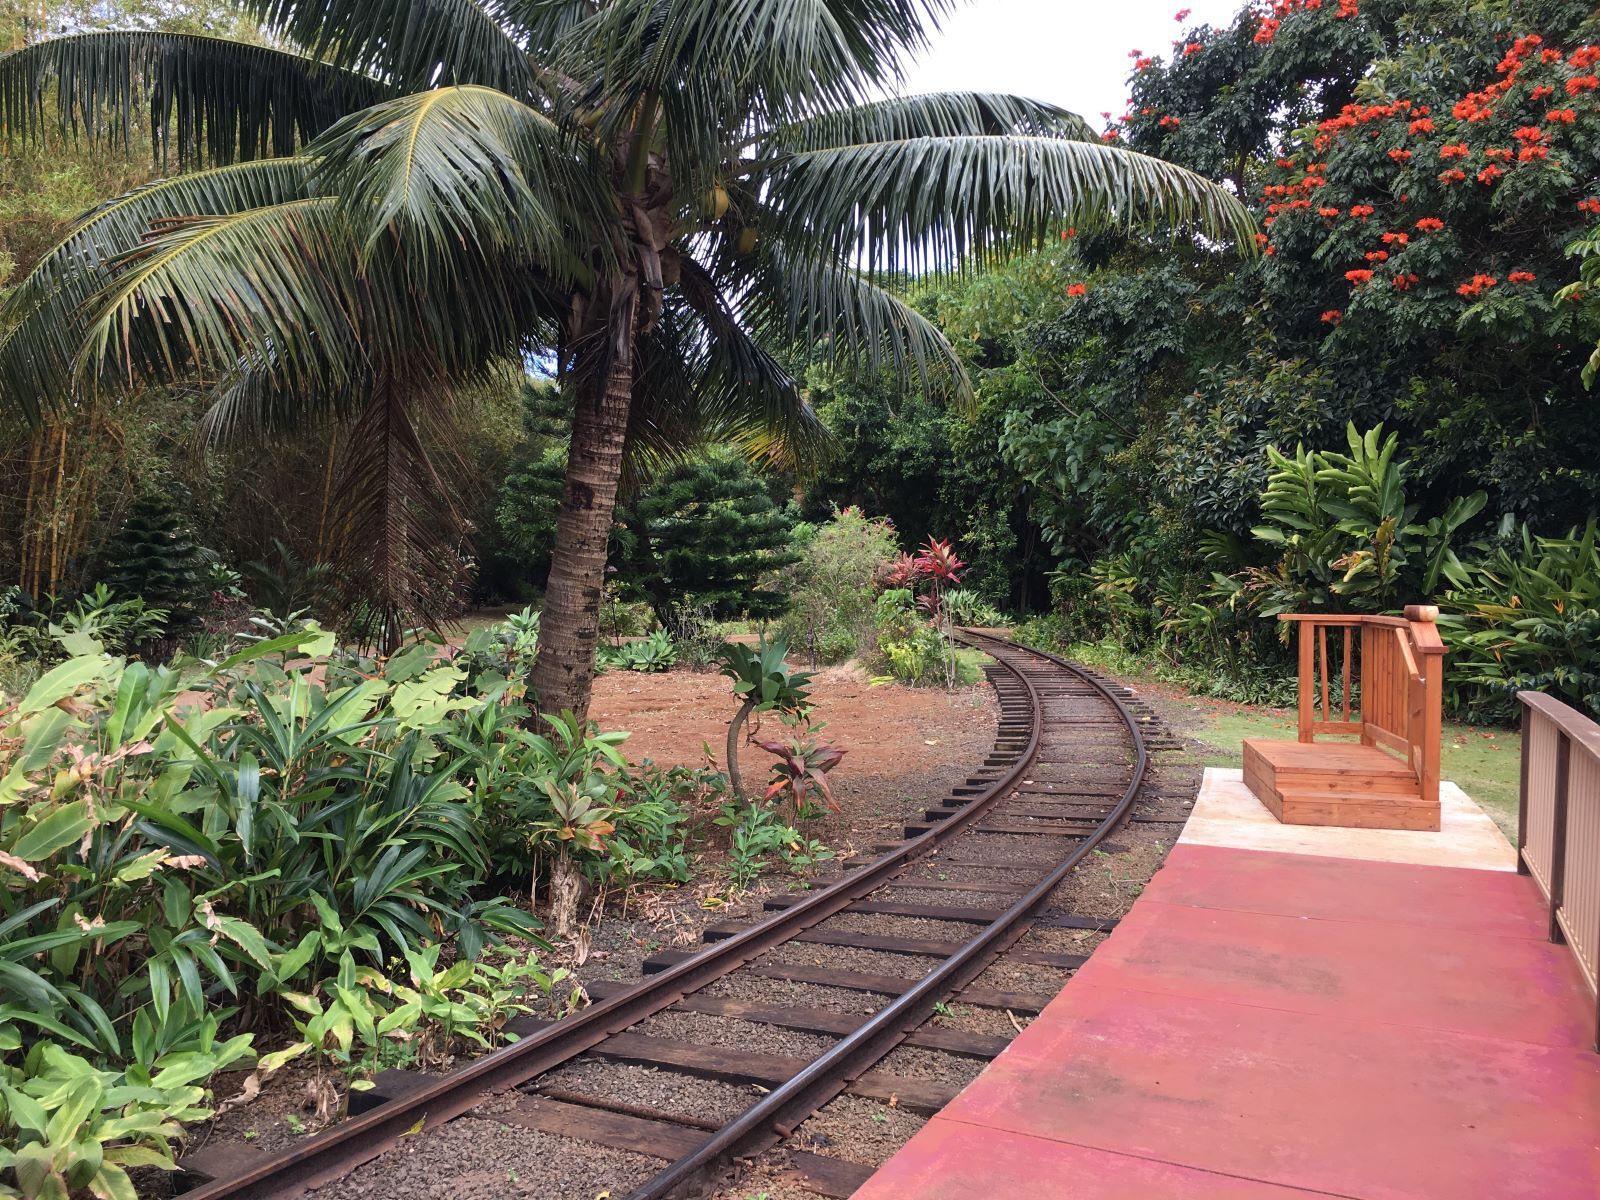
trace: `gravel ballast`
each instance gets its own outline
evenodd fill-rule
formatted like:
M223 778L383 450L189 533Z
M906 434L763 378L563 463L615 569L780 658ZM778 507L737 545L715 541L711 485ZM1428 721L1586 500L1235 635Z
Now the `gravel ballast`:
M582 1059L539 1078L540 1085L600 1098L617 1099L679 1115L724 1121L737 1117L754 1102L758 1094L752 1086L701 1078L634 1064L593 1059Z
M538 1197L542 1200L590 1200L607 1191L618 1197L636 1188L662 1169L663 1160L577 1141L484 1118L465 1116L417 1137L315 1193L317 1200L500 1200L508 1196Z

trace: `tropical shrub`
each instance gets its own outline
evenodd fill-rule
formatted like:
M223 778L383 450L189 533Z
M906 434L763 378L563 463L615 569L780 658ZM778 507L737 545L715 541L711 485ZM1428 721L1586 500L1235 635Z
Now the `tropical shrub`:
M1004 614L987 599L976 592L965 588L952 588L943 595L943 610L952 622L959 625L984 628L1003 627L1007 623Z
M814 793L834 812L842 811L833 794L827 776L843 759L846 751L819 741L817 736L823 728L822 724L809 722L803 716L793 721L790 736L755 743L762 749L776 756L763 800L768 805L786 805L796 819L817 814L810 799Z
M203 1081L249 1053L248 1035L217 1043L213 1037L182 1050L129 1064L124 1070L106 1070L50 1041L35 1044L20 1064L0 1067L0 1187L8 1196L62 1198L79 1195L130 1200L136 1195L129 1168L175 1169L174 1147L184 1137L184 1125L210 1117Z
M1452 499L1442 513L1418 524L1418 506L1406 502L1405 483L1409 463L1397 459L1399 435L1383 436L1382 425L1359 435L1353 424L1346 429L1350 453L1298 449L1292 459L1271 447L1266 451L1272 467L1261 503L1265 523L1254 530L1255 537L1280 551L1283 557L1273 567L1250 572L1245 584L1255 608L1264 616L1330 606L1361 612L1394 609L1416 597L1434 597L1444 584L1464 582L1465 571L1455 550L1458 534L1487 504L1486 492Z
M577 913L584 867L605 861L607 836L613 832L620 773L627 765L617 747L628 737L626 733L601 733L594 725L578 722L571 713L545 715L546 734L509 724L524 713L502 710L494 716L500 725L495 739L473 765L475 786L471 790L471 811L498 874L527 879L530 898L537 896L541 874L548 873L552 923L556 936L567 936Z
M7 885L0 899L0 1069L34 1071L36 1049L55 1044L113 1071L211 1050L221 1020L247 1033L275 1021L285 992L315 992L348 959L365 973L422 946L453 940L463 961L474 961L485 945L510 934L537 945L538 921L484 888L490 870L470 799L481 768L521 715L489 673L489 695L425 644L390 660L377 671L330 656L332 637L313 627L259 642L219 663L152 667L102 653L76 655L44 674L21 699L0 709L0 871ZM325 683L315 681L313 654L325 662Z
M789 612L780 623L781 636L788 645L806 654L812 662L840 662L870 648L877 582L882 570L900 554L893 528L884 520L867 518L859 508L834 509L833 517L822 525L796 525L794 537L798 560L784 571L785 589L789 598Z
M868 663L874 670L901 682L914 685L942 681L946 657L946 642L934 624L919 611L912 590L905 587L890 587L877 598L874 613L875 650Z
M1595 519L1562 537L1537 537L1524 525L1510 527L1468 568L1464 582L1448 592L1442 623L1450 651L1446 677L1457 706L1476 714L1506 719L1514 715L1513 693L1524 689L1548 692L1600 718L1600 552Z

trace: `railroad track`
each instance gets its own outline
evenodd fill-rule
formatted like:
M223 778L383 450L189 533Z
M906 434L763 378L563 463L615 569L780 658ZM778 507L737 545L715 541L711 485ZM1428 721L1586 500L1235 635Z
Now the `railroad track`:
M666 950L647 960L641 981L594 984L589 1007L558 1022L524 1022L520 1040L439 1077L385 1071L374 1091L355 1095L363 1111L279 1154L240 1145L205 1151L186 1163L189 1200L268 1200L333 1184L378 1158L423 1153L428 1131L488 1113L503 1138L533 1135L621 1153L629 1168L608 1189L616 1200L706 1195L735 1160L748 1160L793 1135L803 1122L840 1096L864 1097L923 1114L939 1110L960 1085L895 1068L905 1054L944 1056L978 1069L1008 1044L1005 1034L932 1019L961 1009L1015 1017L1037 1013L1086 957L1070 947L1031 944L1062 930L1080 940L1115 923L1052 908L1053 891L1124 820L1182 821L1181 794L1152 791L1148 770L1152 746L1170 745L1152 714L1124 689L1065 661L969 630L961 636L995 659L987 671L1001 710L994 748L981 768L905 828L905 837L850 863L839 880L812 892L768 898L768 915L752 924L709 926L701 950ZM868 1169L799 1147L787 1155L796 1180L822 1196L848 1196ZM685 1081L689 1102L647 1104L615 1073L641 1070ZM1032 988L989 979L996 970L1050 981ZM364 1185L350 1195L383 1193Z

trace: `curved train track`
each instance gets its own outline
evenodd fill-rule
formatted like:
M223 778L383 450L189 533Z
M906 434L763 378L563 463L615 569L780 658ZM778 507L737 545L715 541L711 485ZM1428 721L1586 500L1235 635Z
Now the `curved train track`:
M522 1128L667 1161L645 1181L623 1180L610 1195L638 1200L706 1194L732 1162L758 1155L793 1134L803 1121L842 1094L875 1098L917 1112L934 1112L955 1094L950 1085L895 1072L892 1052L903 1046L985 1062L1004 1048L1007 1038L934 1023L949 1003L1008 1012L1037 1013L1051 995L980 986L977 978L999 961L1067 975L1085 956L1017 945L1032 930L1106 931L1113 923L1052 908L1052 893L1131 811L1147 782L1154 720L1121 690L1077 665L969 630L961 636L995 659L987 672L1001 704L996 742L984 765L905 830L905 840L875 848L828 887L766 901L770 914L750 925L709 927L701 950L658 952L638 983L592 986L593 1005L560 1021L524 1025L522 1039L439 1077L385 1072L378 1089L361 1097L365 1110L280 1154L236 1150L193 1162L186 1200L259 1200L293 1196L338 1180L417 1135L471 1113L491 1097L506 1137ZM566 1087L551 1075L570 1063L626 1063L749 1087L755 1102L727 1122ZM798 1149L799 1177L823 1195L847 1196L867 1168ZM822 1048L807 1058L752 1050L761 1027L798 1032ZM658 1037L650 1020L667 1012L725 1024L724 1036ZM871 1012L785 1002L780 989L796 985L857 996ZM764 981L778 996L741 995L729 982ZM893 974L857 969L862 960L905 964Z

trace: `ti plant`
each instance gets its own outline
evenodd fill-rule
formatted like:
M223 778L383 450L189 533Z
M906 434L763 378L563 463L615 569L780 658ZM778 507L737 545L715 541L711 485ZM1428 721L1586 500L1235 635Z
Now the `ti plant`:
M772 711L788 715L800 715L809 708L809 690L814 673L793 670L786 661L788 645L781 639L768 643L763 637L754 647L732 642L724 644L717 656L723 674L733 680L733 693L743 701L729 726L726 745L726 762L732 793L742 802L745 798L738 760L740 733L751 714Z
M786 739L756 742L758 746L777 757L764 798L769 804L787 802L797 819L809 814L811 797L814 792L835 812L841 811L828 782L827 773L839 764L846 752L840 748L818 741L815 735L821 727L798 727Z

